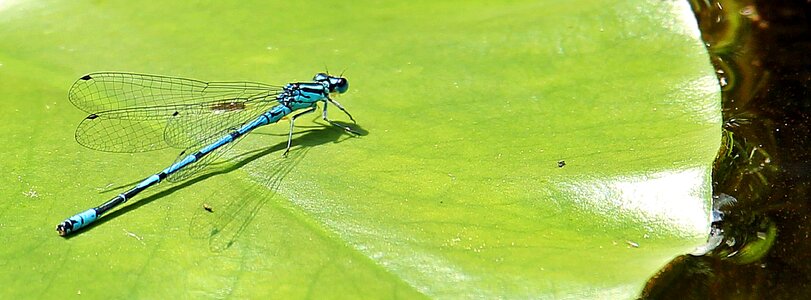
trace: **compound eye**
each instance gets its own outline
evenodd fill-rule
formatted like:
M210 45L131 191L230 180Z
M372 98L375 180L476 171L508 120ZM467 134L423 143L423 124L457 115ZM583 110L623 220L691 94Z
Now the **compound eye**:
M339 78L336 83L335 86L335 90L339 93L345 93L348 89L349 85L347 80L343 78Z

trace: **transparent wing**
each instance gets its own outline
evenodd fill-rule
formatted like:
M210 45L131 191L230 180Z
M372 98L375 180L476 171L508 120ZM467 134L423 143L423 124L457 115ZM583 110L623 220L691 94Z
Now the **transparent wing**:
M102 72L85 75L74 83L69 92L69 99L78 108L90 114L121 109L192 104L204 102L214 102L225 99L242 99L253 95L275 91L280 91L282 87L252 82L210 82L174 77L130 73L110 72Z
M164 133L164 141L170 146L177 148L183 148L193 146L210 139L214 135L220 134L224 131L233 130L270 109L272 105L277 105L274 95L261 94L252 98L221 101L217 103L208 103L195 107L191 107L173 114L167 121Z
M205 169L209 165L220 157L240 141L241 141L243 136L239 136L234 140L214 150L193 163L188 165L172 174L168 175L166 179L170 182L180 182L192 176L201 170ZM188 155L194 153L207 146L217 141L238 128L235 127L233 128L227 128L208 137L199 141L198 143L181 152L176 159L175 162L176 163L182 160Z
M206 82L181 78L125 73L93 73L83 77L74 84L69 93L70 100L76 107L91 113L76 129L76 141L91 149L113 152L140 152L160 149L168 147L184 148L194 145L216 133L243 123L265 111L276 104L275 97L281 91L280 87L248 82Z

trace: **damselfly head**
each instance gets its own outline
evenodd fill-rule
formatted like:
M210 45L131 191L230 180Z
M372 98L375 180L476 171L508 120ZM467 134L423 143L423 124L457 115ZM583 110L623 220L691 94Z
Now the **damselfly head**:
M342 77L337 77L331 76L325 73L319 73L314 76L314 81L326 84L330 92L345 93L348 89L349 85L348 80Z

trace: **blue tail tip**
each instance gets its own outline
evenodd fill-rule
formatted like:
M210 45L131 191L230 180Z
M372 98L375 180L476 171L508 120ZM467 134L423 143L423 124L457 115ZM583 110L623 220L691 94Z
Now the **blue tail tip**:
M93 209L89 209L85 211L75 215L67 219L61 223L57 225L56 230L60 236L65 236L95 221L98 216L95 208Z

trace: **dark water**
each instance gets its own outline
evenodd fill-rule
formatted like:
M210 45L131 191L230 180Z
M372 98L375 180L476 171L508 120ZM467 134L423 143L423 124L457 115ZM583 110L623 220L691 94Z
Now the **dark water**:
M720 206L726 217L715 226L723 232L724 240L716 249L702 256L687 255L676 258L649 281L641 297L653 299L811 299L811 194L811 55L811 0L785 1L690 0L723 90L724 145L716 160L713 177L714 193L724 199L737 198Z

